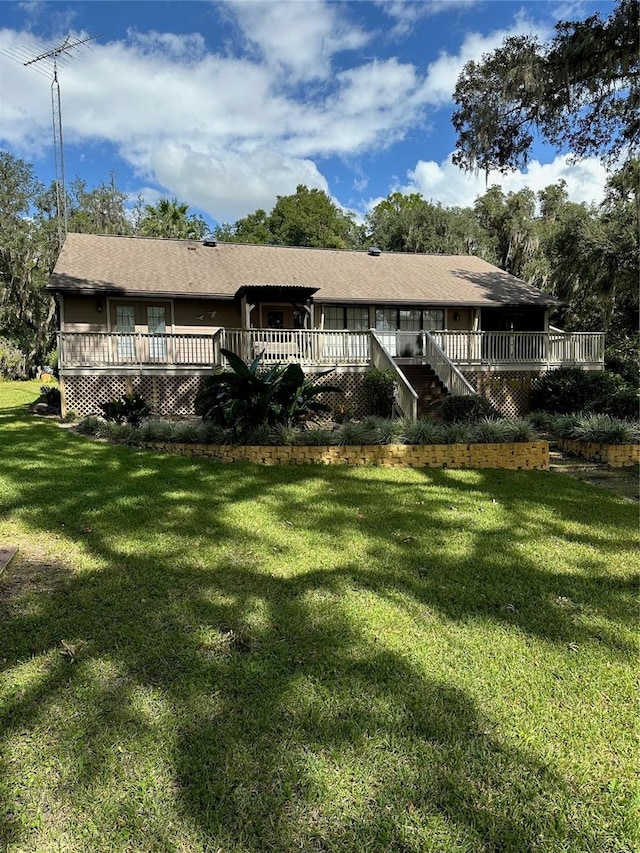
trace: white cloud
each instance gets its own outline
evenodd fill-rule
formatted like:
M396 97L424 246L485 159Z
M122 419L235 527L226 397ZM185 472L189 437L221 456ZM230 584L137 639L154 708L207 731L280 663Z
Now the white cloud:
M465 173L447 159L439 164L433 161L420 161L407 174L410 183L397 189L404 193L419 192L425 199L441 203L445 206L472 206L476 197L485 193L488 187L496 184L502 187L505 193L512 192L528 187L536 192L562 179L566 181L569 197L572 201L598 204L602 201L607 174L601 162L593 157L576 164L569 163L566 154L555 158L553 162L547 164L531 161L526 172L517 171L506 175L492 171L486 181L484 174L474 175Z
M158 181L179 197L204 210L220 221L234 220L259 207L268 210L272 208L277 196L295 193L298 183L328 192L328 184L312 161L289 158L266 148L257 148L249 156L224 151L208 154L192 150L189 146L172 143L158 145L151 153L150 162L153 173Z
M417 21L424 17L458 9L466 9L476 4L480 0L422 0L418 2L414 0L376 0L376 5L389 17L395 22L391 35L398 37L403 37L410 33Z
M370 37L350 21L352 6L309 0L302 2L233 2L223 6L223 13L234 18L250 51L232 53L236 45L225 44L223 52L208 52L202 35L129 31L126 41L99 42L60 70L65 145L89 149L92 143L110 143L133 169L141 184L166 186L166 192L223 219L234 219L258 207L271 208L276 196L293 192L299 183L327 191L328 184L312 158L337 156L346 159L390 147L412 130L424 130L428 109L449 104L457 77L465 62L497 47L507 35L533 29L523 17L510 27L488 35L468 34L456 55L444 52L424 69L395 57L355 59L351 66L335 70L337 53L360 49ZM36 53L51 46L27 33L0 29L0 138L22 156L33 157L51 149L50 80L4 56L28 40ZM472 200L478 189L453 166L419 161L409 179L427 197L434 196L429 186L441 193L443 203L464 203L459 196ZM402 3L393 15L421 15L422 5ZM355 164L358 192L366 188L366 178ZM596 180L596 173L587 169L582 178L587 188ZM566 167L572 181L579 174L579 167ZM440 0L430 4L429 14L440 10Z
M550 29L532 23L523 15L519 13L511 27L485 35L475 32L467 33L458 54L452 55L443 50L436 61L429 63L424 86L424 96L427 103L438 106L450 103L459 76L468 61L480 61L484 54L489 53L499 47L506 38L526 32L543 40L548 36Z
M315 0L307 0L295 2L249 2L236 0L232 5L246 40L255 48L264 63L292 75L296 81L306 81L323 78L330 72L332 56L341 51L353 50L367 43L369 36L362 30L349 24L344 18L339 16L337 7Z

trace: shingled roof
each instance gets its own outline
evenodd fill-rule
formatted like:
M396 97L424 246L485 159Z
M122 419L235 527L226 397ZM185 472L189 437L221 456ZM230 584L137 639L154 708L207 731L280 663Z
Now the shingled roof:
M191 241L80 234L69 233L49 282L49 290L80 293L115 293L131 296L175 296L203 298L234 298L239 289L246 286L292 286L318 288L314 299L319 302L450 306L547 305L558 304L556 299L475 256L384 253L376 257L364 251L354 251L223 243L213 246Z

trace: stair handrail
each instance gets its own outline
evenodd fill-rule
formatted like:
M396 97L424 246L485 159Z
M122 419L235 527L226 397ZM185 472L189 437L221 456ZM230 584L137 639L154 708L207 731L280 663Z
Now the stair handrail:
M423 333L423 352L426 360L448 391L452 394L460 396L468 396L477 395L476 391L446 354L430 333L426 329Z
M417 419L418 409L418 394L402 372L389 352L375 329L370 329L371 342L370 349L370 363L376 368L390 371L394 376L396 387L395 404L402 415L414 423Z

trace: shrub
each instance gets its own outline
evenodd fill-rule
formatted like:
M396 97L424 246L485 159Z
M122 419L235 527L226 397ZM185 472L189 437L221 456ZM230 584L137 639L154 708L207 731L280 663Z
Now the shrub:
M404 437L407 444L423 445L443 443L443 431L442 426L429 417L425 417L419 419L413 423L408 425L405 431Z
M351 404L345 401L340 401L335 405L331 411L332 420L336 423L341 424L346 422L352 419L354 415L353 408Z
M466 444L471 442L471 431L472 425L467 423L459 422L449 424L443 424L442 429L442 443L449 444Z
M385 444L403 443L404 439L404 432L406 431L407 423L404 419L395 419L383 418L375 416L368 416L362 423L368 443Z
M310 429L304 431L302 444L309 446L327 446L336 444L338 433L334 431L321 429Z
M395 396L395 379L392 372L375 368L364 374L363 381L363 391L365 399L366 410L368 414L385 418L391 418Z
M95 436L98 434L100 424L100 420L94 416L87 416L80 421L76 428L78 432L86 435Z
M363 423L346 423L340 429L336 431L337 443L343 446L356 445L361 445L373 443L379 443L371 440L376 437L372 434L372 430L367 428Z
M13 380L24 377L24 365L25 359L23 353L13 344L6 338L0 337L0 378Z
M525 419L515 419L507 422L510 432L509 441L518 442L528 442L536 440L538 436L531 423Z
M479 395L460 396L452 395L444 398L439 409L439 414L444 422L450 424L461 422L473 422L485 418L498 416L496 409L488 399Z
M287 446L295 445L301 443L305 443L300 440L302 435L299 430L292 426L285 424L278 424L272 429L269 442L276 445Z
M605 351L605 369L619 375L633 388L637 388L640 372L640 335L636 334L635 336L621 336L613 339L609 342Z
M42 385L40 388L40 394L46 404L51 409L58 413L61 411L61 393L59 387L52 385Z
M469 441L480 443L505 443L511 441L513 432L508 421L504 420L496 420L492 418L483 418L476 421L470 426Z
M634 390L619 375L603 371L584 371L577 368L562 367L544 374L538 381L532 390L531 399L531 408L559 414L577 413L585 411L605 412L619 393ZM624 406L624 397L620 398L620 406Z
M607 414L584 415L578 418L571 430L570 437L577 440L613 445L622 444L640 443L640 424L614 418Z
M232 370L219 372L205 379L195 401L196 411L205 421L210 421L231 430L238 440L245 441L263 427L270 429L278 424L292 425L310 419L321 412L329 412L330 406L315 399L322 393L341 391L335 386L314 384L317 376L306 379L299 364L276 365L268 369L261 369L259 356L249 364L228 350L222 351Z
M625 419L636 419L639 417L640 399L639 392L630 386L619 389L611 396L603 407L602 411L615 417Z
M144 399L138 393L126 394L99 405L100 409L106 421L118 424L127 424L138 427L146 417L147 419L151 413L151 409Z

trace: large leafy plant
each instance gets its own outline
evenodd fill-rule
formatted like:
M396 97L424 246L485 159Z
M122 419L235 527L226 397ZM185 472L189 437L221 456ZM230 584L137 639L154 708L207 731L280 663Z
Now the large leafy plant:
M267 369L261 368L258 356L249 365L231 351L222 348L222 353L228 361L230 370L217 373L205 379L195 402L196 413L204 420L213 422L231 430L237 439L245 440L259 428L298 424L312 419L320 413L330 411L330 406L316 399L320 393L341 391L334 386L317 384L315 380L321 373L307 379L299 364L275 365Z

